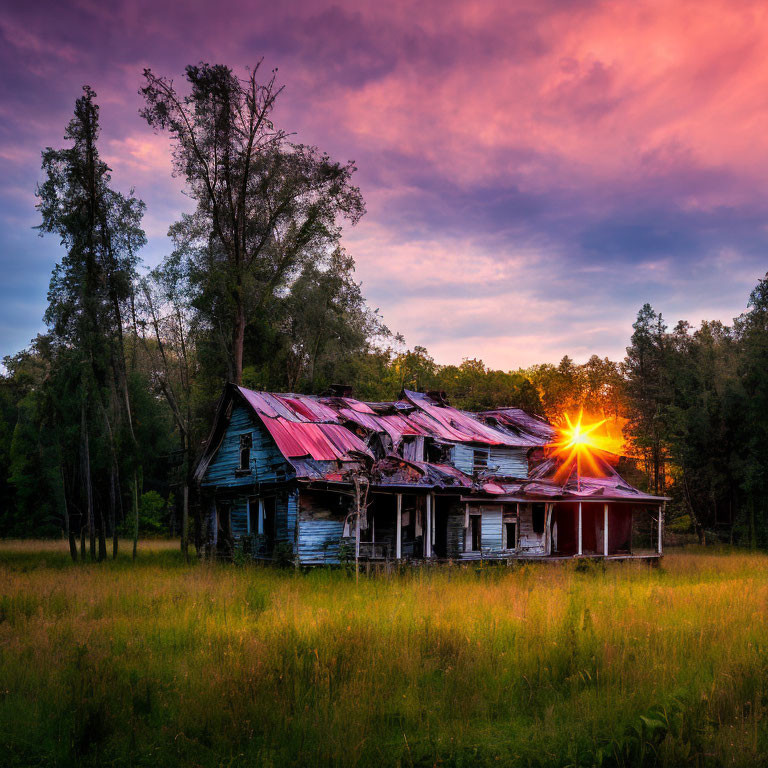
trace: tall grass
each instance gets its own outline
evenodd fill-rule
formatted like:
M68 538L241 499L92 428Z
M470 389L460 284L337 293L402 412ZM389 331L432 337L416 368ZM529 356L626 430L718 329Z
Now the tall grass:
M768 624L768 557L748 554L683 554L667 556L658 570L639 562L580 568L571 563L494 567L421 569L392 576L355 579L341 570L304 573L257 568L184 563L174 549L157 544L132 565L128 558L99 565L71 564L61 546L0 542L0 761L10 765L152 765L248 766L377 765L428 766L761 765L768 750Z

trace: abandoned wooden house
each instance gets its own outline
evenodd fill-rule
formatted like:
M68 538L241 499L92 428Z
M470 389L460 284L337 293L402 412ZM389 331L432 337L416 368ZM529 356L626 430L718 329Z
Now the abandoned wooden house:
M303 565L333 564L357 557L366 560L453 560L596 557L613 558L659 558L662 552L663 498L647 495L626 483L604 457L596 457L600 470L591 477L562 476L562 465L546 450L556 437L553 426L514 407L472 414L449 406L441 392L425 394L405 390L397 402L367 403L353 399L344 387L327 397L257 392L229 384L221 398L210 437L194 474L202 502L208 546L216 553L230 554L236 546L254 558L284 558Z

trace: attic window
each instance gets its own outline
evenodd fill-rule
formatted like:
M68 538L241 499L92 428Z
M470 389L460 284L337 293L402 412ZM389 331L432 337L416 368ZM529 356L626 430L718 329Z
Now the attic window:
M478 473L487 469L488 465L489 452L488 449L474 449L473 456L473 472Z
M250 468L250 456L252 445L252 434L248 433L240 435L240 460L238 469L241 471L248 471Z

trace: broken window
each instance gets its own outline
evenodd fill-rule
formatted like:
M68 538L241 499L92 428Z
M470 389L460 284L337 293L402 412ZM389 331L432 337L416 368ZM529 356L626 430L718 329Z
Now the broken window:
M515 549L517 545L517 516L515 512L503 512L503 536L502 549Z
M274 497L267 497L263 499L263 534L268 542L273 542L275 538L276 526L276 498Z
M433 440L429 440L426 444L426 460L431 463L442 464L450 463L451 459L451 445Z
M535 502L531 505L532 511L532 525L534 533L540 535L544 533L545 525L545 518L546 506L544 502Z
M480 551L482 543L482 519L481 515L470 515L470 522L468 536L469 542L469 551Z
M257 497L253 497L248 500L248 529L251 534L257 534L260 529L259 525L261 516L261 512L259 499Z
M240 460L238 469L242 471L248 471L250 468L250 456L252 445L252 434L248 433L240 435Z
M488 449L474 449L473 456L473 472L476 473L487 470L488 465L489 452Z

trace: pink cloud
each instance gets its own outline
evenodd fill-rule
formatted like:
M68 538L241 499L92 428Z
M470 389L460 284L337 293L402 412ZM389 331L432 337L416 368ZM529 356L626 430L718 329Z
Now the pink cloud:
M103 150L121 190L132 186L147 203L148 263L167 253L166 226L191 206L172 177L167 138L153 135L138 116L140 71L147 65L182 82L184 65L202 59L244 67L264 55L266 71L277 65L286 89L277 112L280 124L341 160L355 158L370 214L345 237L366 293L393 329L405 332L409 344L425 344L443 363L479 355L498 368L597 352L621 357L635 310L644 302L664 303L665 313L704 318L707 306L727 323L765 267L768 159L768 62L762 53L768 32L768 10L763 3L705 0L572 3L557 0L373 2L305 0L283 6L221 0L215 10L200 0L183 5L145 0L107 4L84 0L58 4L42 2L9 11L0 24L17 77L0 86L0 113L9 128L0 139L4 199L14 200L13 221L34 221L29 197L39 176L39 149L58 145L82 83L92 83L102 104ZM33 252L39 241L24 240L26 252Z

